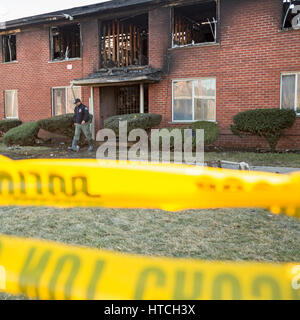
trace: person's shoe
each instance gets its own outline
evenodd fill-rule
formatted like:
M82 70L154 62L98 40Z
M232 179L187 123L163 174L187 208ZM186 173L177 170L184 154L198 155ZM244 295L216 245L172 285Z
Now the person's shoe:
M77 142L78 141L74 140L73 139L72 146L68 148L68 150L76 152L79 152L80 148L77 144Z
M93 144L91 141L89 144L88 152L93 152L94 148Z

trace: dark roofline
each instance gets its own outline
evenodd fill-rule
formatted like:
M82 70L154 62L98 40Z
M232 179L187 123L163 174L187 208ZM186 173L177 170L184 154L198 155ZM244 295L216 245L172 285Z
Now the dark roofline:
M44 14L27 17L0 23L0 30L4 30L22 27L25 26L49 22L62 20L66 18L62 14L66 14L76 18L89 15L94 14L101 12L112 11L133 7L148 5L162 4L168 1L152 0L113 0L107 2L96 4L78 7L62 10L57 11Z

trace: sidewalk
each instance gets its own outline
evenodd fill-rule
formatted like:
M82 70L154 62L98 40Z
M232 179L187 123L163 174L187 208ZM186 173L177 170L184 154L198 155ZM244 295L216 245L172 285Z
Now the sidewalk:
M300 168L282 167L261 166L250 166L250 171L258 171L275 173L286 174L294 172L300 172ZM225 169L233 169L235 170L239 168L235 165L224 164L222 167Z

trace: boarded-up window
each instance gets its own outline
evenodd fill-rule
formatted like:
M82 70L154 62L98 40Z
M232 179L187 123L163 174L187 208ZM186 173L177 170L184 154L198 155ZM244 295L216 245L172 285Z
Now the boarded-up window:
M10 118L18 118L18 91L16 90L6 90L5 93L5 117L9 119Z
M213 77L209 79L202 79L182 81L173 81L173 121L185 122L194 121L215 121L216 117L216 81Z
M3 36L2 37L2 53L3 59L2 59L4 63L7 62L17 61L16 50L16 35L5 35Z
M73 113L74 111L74 98L71 87L61 87L59 88L53 88L52 91L52 97L53 115L57 116L58 115ZM73 87L75 98L77 98L81 99L81 87Z
M290 109L295 110L299 115L300 113L300 73L296 73L294 74L290 74L282 75L281 82L281 108L286 109Z

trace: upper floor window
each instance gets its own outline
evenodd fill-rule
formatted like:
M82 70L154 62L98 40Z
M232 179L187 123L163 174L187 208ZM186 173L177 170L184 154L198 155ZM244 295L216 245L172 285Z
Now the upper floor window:
M282 74L281 79L281 108L286 109L290 109L295 110L298 115L300 115L300 73L291 73L287 74Z
M283 0L283 11L282 15L283 15L282 29L300 29L300 1L298 0Z
M173 17L173 47L199 44L208 43L215 43L217 40L217 1L209 1L201 4L175 7Z
M67 25L51 28L51 60L66 60L74 58L81 58L81 43L80 24L70 24L72 25Z
M202 78L204 79L184 80L179 80L173 81L173 122L211 121L216 121L216 78Z
M3 35L2 38L2 48L3 62L12 62L17 60L16 51L16 35L12 35Z
M148 65L148 14L143 14L132 17L132 16L118 20L105 21L101 23L100 46L100 50L101 68L108 68L134 66Z

